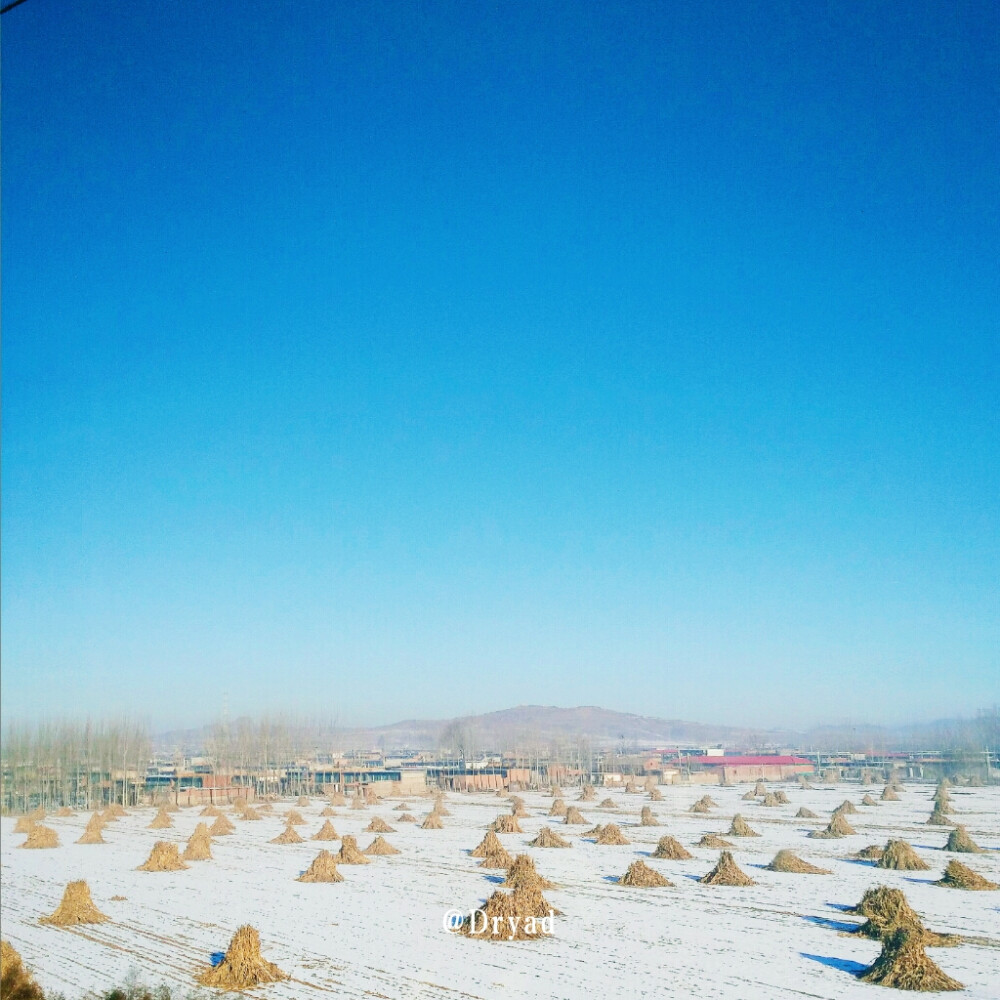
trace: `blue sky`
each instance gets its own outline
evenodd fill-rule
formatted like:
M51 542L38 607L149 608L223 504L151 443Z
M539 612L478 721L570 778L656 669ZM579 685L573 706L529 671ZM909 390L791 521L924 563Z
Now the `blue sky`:
M211 720L225 695L232 713L284 708L362 724L486 711L520 703L591 704L670 717L759 725L899 721L969 713L997 701L1000 688L998 340L1000 293L1000 10L992 3L780 3L66 4L31 0L2 17L3 259L2 699L4 716L141 710L162 726Z

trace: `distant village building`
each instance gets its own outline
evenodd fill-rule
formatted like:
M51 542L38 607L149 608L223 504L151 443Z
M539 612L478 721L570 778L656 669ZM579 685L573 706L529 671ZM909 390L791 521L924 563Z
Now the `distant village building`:
M688 759L693 774L697 769L703 773L716 774L719 784L729 784L763 779L768 780L784 780L813 772L814 764L806 758L788 755L766 755L744 756L729 755L731 756L707 756Z

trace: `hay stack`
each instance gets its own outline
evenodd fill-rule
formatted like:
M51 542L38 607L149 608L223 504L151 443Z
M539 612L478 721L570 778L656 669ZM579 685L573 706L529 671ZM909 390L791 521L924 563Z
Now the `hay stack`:
M532 940L549 933L546 924L542 923L543 918L551 918L556 911L544 898L539 890L520 888L508 893L498 889L491 896L483 907L474 911L465 920L457 931L465 936L488 940L504 941L509 940Z
M754 801L757 797L752 790L749 790L740 797L744 801Z
M262 818L261 814L253 807L247 806L239 817L245 821L260 821Z
M74 814L73 810L69 807L63 806L57 811L56 816L60 818L65 818L72 817Z
M966 890L981 891L995 890L999 888L998 884L991 882L976 872L956 860L950 860L942 878L933 884L940 886Z
M95 844L103 844L108 843L102 838L102 833L104 822L100 813L95 812L91 815L83 834L75 843L88 845Z
M689 808L689 812L697 814L704 814L710 811L708 806L703 802L699 800L692 804Z
M880 940L889 936L900 927L904 927L924 931L920 918L909 905L902 891L886 886L881 886L866 890L860 902L845 912L866 918L865 923L857 927L852 933L871 939Z
M18 834L29 834L37 822L29 815L22 815L17 820L14 827L13 833Z
M556 798L553 802L547 815L550 817L565 817L567 810L567 806L562 798Z
M834 812L830 821L825 829L821 830L813 830L807 836L813 839L839 839L847 836L856 834L856 832L850 825L842 813L838 812Z
M470 856L476 858L483 858L493 853L497 853L504 850L502 843L499 840L494 831L490 828L478 846L471 852Z
M735 846L723 838L715 834L710 833L703 836L696 846L715 850L719 850Z
M785 849L778 852L767 867L770 871L805 874L831 874L830 870L820 868L802 860L793 851Z
M137 870L151 872L175 871L184 870L188 868L180 856L177 845L171 842L157 841L144 865L139 866Z
M39 923L60 926L70 926L80 924L96 924L106 922L111 919L100 911L93 902L87 881L80 880L68 883L66 887L60 904L51 915L40 918Z
M346 798L342 792L337 792L329 795L329 802L332 807L343 807L347 805L347 801Z
M947 815L936 806L935 807L925 825L940 826L953 826L958 825L949 819Z
M165 829L172 828L173 824L169 814L162 808L160 808L154 818L148 826L148 829Z
M592 829L585 831L580 835L583 837L588 837L592 836L596 838L600 835L604 827L602 824L597 824Z
M303 839L289 822L284 831L276 837L271 840L270 843L281 845L295 844L302 843Z
M343 864L370 864L370 861L358 848L356 840L353 836L345 835L342 839L342 845L337 857L338 863Z
M339 835L328 819L317 832L311 839L318 841L330 841L339 839Z
M813 787L805 777L805 776L801 774L797 776L797 783L799 788L804 789L812 789Z
M381 835L377 835L368 847L364 849L364 854L369 855L383 856L400 854L401 852L384 839Z
M225 815L221 815L216 818L209 831L212 837L215 837L232 834L235 828L229 819Z
M278 982L290 978L274 964L264 959L261 954L259 933L251 925L243 925L236 931L222 961L216 966L207 969L197 978L201 985L232 991L248 989L264 983Z
M839 813L845 815L857 814L858 810L857 809L850 800L844 800L834 811L834 813Z
M651 857L659 859L681 860L693 858L692 856L676 839L670 836L662 836L658 842L655 850L652 852Z
M378 833L393 833L397 831L379 817L375 817L366 828L365 832Z
M55 830L40 824L36 824L30 831L25 842L19 846L26 849L43 849L56 848L60 846L58 836Z
M442 804L441 800L437 800L431 810L431 812L438 816L445 818L449 817L453 814ZM521 803L512 810L513 815L522 817L529 815Z
M508 869L513 863L514 859L501 844L497 849L491 851L483 857L478 867L490 869Z
M507 874L502 886L506 888L534 888L540 890L555 888L555 884L539 875L535 867L533 859L528 855L523 853L518 855L507 868Z
M712 871L699 879L702 884L736 886L743 887L757 884L745 874L736 864L730 852L723 850L720 855L719 861Z
M883 801L899 801L899 796L896 791L896 790L891 784L887 784L882 791L880 798Z
M432 811L433 812L428 813L421 825L421 829L430 830L438 830L443 829L443 824L440 815Z
M653 787L649 792L649 797L651 801L663 801L663 795L658 787Z
M301 808L305 808L309 806L310 802L309 798L304 795L300 795L296 801L296 805Z
M351 799L351 809L356 810L366 809L366 802L362 797L356 796Z
M798 811L795 815L795 818L819 819L818 815L809 809L803 806Z
M417 818L408 812L401 814L398 818L397 822L411 823L415 823Z
M596 839L596 844L604 846L622 846L627 845L631 842L624 837L619 827L615 824L608 824L601 829Z
M710 808L718 808L718 803L714 800L707 794L706 794L701 797L700 801L702 802Z
M834 768L828 768L823 771L822 778L823 782L827 784L834 784L838 783L840 779L840 775L838 770Z
M408 803L404 801L400 803L394 807L394 811L398 811L401 812L406 811L410 808Z
M640 826L659 826L660 824L656 816L648 806L644 806L641 811L640 818Z
M769 792L762 798L761 805L767 807L776 807L781 804L775 794Z
M921 859L907 842L899 839L890 839L886 845L881 857L877 863L877 867L885 869L902 870L929 870L930 866Z
M222 812L215 805L211 804L206 806L200 811L199 815L203 817L216 817L222 815Z
M613 799L607 797L599 803L598 808L606 810L617 810L617 806Z
M672 887L672 883L658 872L646 865L643 861L639 860L630 864L625 874L619 877L618 884L633 887Z
M490 827L498 833L508 834L524 832L517 822L517 817L513 815L500 814Z
M863 848L854 855L856 859L876 862L880 860L885 849L876 843Z
M877 806L878 802L867 792L863 797L861 801L861 805L866 806Z
M741 814L736 814L733 819L727 835L742 837L758 837L761 835L750 828Z
M925 944L919 932L901 927L883 942L883 950L873 964L859 973L858 978L866 982L899 989L930 992L935 991L955 991L964 989L963 985L945 974L927 955L924 949Z
M548 827L543 827L535 838L529 842L529 846L543 848L567 848L571 847L571 843L563 838Z
M584 785L580 794L578 801L587 802L594 801L596 798L596 792L592 785Z
M561 787L557 784L553 784L550 788L549 793L550 796L555 799L561 798L563 794Z
M333 817L337 815L336 811L330 806L326 806L319 814L321 818L328 818Z
M28 969L24 966L20 955L7 940L1 940L0 945L0 997L7 1000L45 1000L44 994Z
M308 883L332 883L343 882L344 878L338 871L335 856L325 849L319 852L312 862L309 868L296 879L296 881Z
M758 779L755 785L753 792L755 797L767 795L767 789L763 779Z
M288 812L286 819L286 824L290 826L297 825L304 825L306 821L298 811L293 809Z
M188 841L183 854L183 859L189 861L211 860L211 836L207 825L201 821L197 826Z
M786 792L779 790L774 793L774 795L777 801L780 805L790 804L790 800L788 798Z
M113 818L122 818L127 816L128 814L124 808L120 803L114 802L109 805L105 811L105 815L108 815Z
M576 807L569 807L564 820L564 825L585 825L589 822L580 812Z
M959 825L951 831L945 846L943 849L950 852L973 853L985 853L984 849L978 846L972 839L963 825Z

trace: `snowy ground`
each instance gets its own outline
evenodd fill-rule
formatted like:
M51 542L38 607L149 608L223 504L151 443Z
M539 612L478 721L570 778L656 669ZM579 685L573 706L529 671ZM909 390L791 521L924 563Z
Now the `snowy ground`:
M949 830L925 825L934 787L908 784L899 802L865 808L848 818L859 835L832 842L806 839L846 797L857 805L866 789L843 785L804 790L785 784L791 805L769 808L739 799L748 787L663 787L664 802L650 803L648 796L611 792L620 809L615 815L586 802L578 806L592 823L616 821L633 844L609 848L580 837L582 830L545 817L552 800L541 793L523 793L532 818L520 821L526 833L500 836L510 853L530 852L540 873L560 885L545 895L562 913L549 940L505 943L471 941L444 931L441 918L448 908L470 909L491 893L500 874L482 870L468 854L506 803L492 795L448 795L445 830L433 831L395 822L394 799L364 810L338 809L332 823L366 847L374 835L361 832L376 814L397 829L386 838L404 853L363 866L341 866L345 883L311 885L294 881L321 848L338 849L340 842L277 846L267 842L282 830L286 802L259 823L235 820L236 834L213 841L214 859L175 873L136 872L158 838L184 843L200 819L196 807L173 814L173 830L148 830L153 810L138 810L105 829L106 846L77 846L87 815L44 821L58 831L62 846L55 850L20 850L13 819L2 820L2 933L20 952L45 989L64 992L70 1000L121 981L134 968L148 983L188 989L241 922L260 929L264 954L294 978L252 992L265 997L510 998L690 997L729 1000L880 997L880 988L859 983L851 973L875 958L879 945L839 933L857 922L840 911L876 884L900 887L929 928L970 938L957 948L931 949L932 959L967 986L965 996L985 1000L1000 998L1000 892L964 892L931 885L955 856L995 882L1000 881L1000 789L952 788L954 816L989 854L951 855L941 851ZM706 832L724 833L737 811L763 836L735 841L735 860L759 885L748 888L705 887L695 880L713 867L719 853L691 846ZM55 909L68 880L87 879L96 903L114 922L70 930L40 925L37 918ZM929 872L886 872L848 859L849 853L901 836L932 866ZM635 859L644 859L675 883L675 888L627 889L612 881ZM824 876L780 874L762 870L778 850L786 847L834 872ZM650 861L646 855L665 832L677 837L696 857L687 861ZM572 849L530 849L525 846L543 824L572 839ZM313 799L299 833L308 839L320 826L323 802ZM707 791L721 806L707 815L689 814L688 807ZM663 826L638 827L641 806L650 804ZM795 820L794 814L803 804L823 817L821 821ZM410 798L411 811L421 820L431 802ZM579 792L567 788L565 800L572 805Z

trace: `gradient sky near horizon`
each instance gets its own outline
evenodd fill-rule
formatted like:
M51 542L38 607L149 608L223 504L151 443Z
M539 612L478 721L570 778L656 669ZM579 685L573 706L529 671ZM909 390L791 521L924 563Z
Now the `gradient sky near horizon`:
M1000 209L1000 7L994 3L149 3L27 1L2 17L3 178L2 711L5 718L134 711L163 726L211 721L225 699L231 715L281 709L367 724L488 711L521 703L592 705L672 718L754 725L911 721L971 713L1000 699Z

